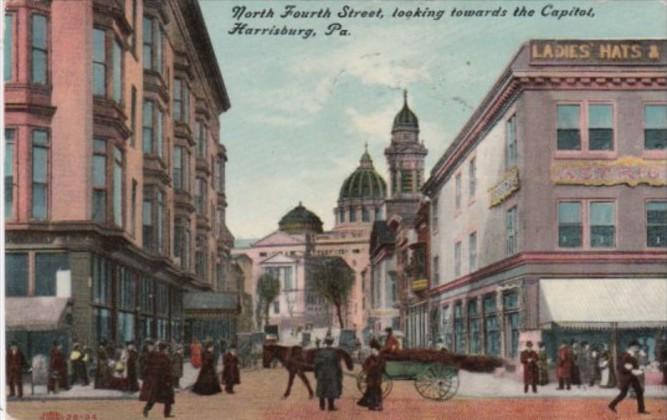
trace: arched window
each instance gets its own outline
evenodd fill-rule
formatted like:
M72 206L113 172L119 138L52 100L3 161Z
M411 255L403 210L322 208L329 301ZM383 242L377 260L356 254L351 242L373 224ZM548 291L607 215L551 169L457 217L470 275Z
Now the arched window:
M341 224L345 222L345 209L342 207L340 207L339 210L339 223L341 223Z
M350 207L349 210L349 222L352 223L356 222L356 214L355 209L354 207Z
M364 206L363 208L362 206L362 221L365 222L370 222L370 213L368 208Z

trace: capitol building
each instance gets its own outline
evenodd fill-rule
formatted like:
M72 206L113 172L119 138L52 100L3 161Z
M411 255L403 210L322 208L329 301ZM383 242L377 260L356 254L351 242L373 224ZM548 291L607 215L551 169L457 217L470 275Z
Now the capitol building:
M394 119L391 130L391 142L385 150L389 171L390 186L375 168L373 160L366 147L355 170L343 180L335 208L335 224L331 230L324 230L322 221L315 213L307 209L301 202L280 219L277 229L246 248L234 250L234 256L245 259L248 269L246 282L253 297L254 311L257 307L256 284L262 274L269 273L281 281L280 296L270 305L269 323L279 327L281 341L298 340L301 332L311 332L314 336L322 338L328 328L339 329L334 309L320 298L314 289L311 267L321 258L338 258L354 272L354 283L347 303L343 309L344 328L356 330L359 337L374 333L373 313L383 304L374 295L373 271L370 265L370 249L372 232L395 212L415 210L420 198L419 188L423 179L423 165L426 149L418 139L419 128L417 117L408 106L406 92L403 106ZM258 313L255 317L255 328L261 327L261 317Z

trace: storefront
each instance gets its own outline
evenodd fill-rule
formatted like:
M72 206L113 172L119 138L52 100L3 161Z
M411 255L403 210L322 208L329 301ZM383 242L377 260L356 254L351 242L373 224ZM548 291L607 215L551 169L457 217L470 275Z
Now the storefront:
M183 302L185 313L184 343L190 343L195 337L201 342L211 339L217 342L223 338L228 344L236 342L237 322L240 307L237 293L191 292L184 295Z

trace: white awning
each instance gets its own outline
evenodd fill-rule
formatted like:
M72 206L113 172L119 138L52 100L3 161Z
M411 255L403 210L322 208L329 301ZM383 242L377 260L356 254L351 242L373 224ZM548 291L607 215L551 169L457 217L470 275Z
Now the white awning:
M667 326L667 279L540 279L539 317L541 327L554 323L562 327L577 328L591 327L604 328L616 325L620 328L654 328Z
M49 297L7 297L5 300L5 312L6 326L7 330L44 331L53 330L63 328L65 311L68 303L69 298Z

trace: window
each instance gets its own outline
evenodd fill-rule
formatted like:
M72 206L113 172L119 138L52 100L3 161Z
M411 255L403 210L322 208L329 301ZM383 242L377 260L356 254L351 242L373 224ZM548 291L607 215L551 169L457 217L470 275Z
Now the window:
M7 297L16 296L27 296L28 292L28 253L5 253L5 293Z
M132 181L131 202L131 233L134 238L136 228L136 216L137 194L137 190L138 186L137 182L134 178Z
M14 15L10 14L6 14L4 17L4 47L4 82L11 81L13 76L13 53L14 49L13 36L13 31Z
M156 195L157 203L156 209L157 213L156 218L156 229L157 251L161 254L165 254L165 211L166 213L164 193L162 191L158 191Z
M4 215L5 219L11 219L13 216L14 176L14 163L15 141L16 132L15 129L5 129L4 133L5 137L4 173L5 202L4 200L5 207L5 211Z
M143 149L144 153L152 153L153 149L153 113L154 103L151 101L145 100L143 106L143 136L142 134Z
M462 179L461 174L457 174L455 178L455 207L457 210L461 208L461 204L462 184Z
M182 79L176 78L174 81L173 117L175 121L181 121L179 122L189 123L189 97L190 97L188 85L186 81Z
M280 312L280 301L279 299L275 299L273 303L273 306L274 314L279 314Z
M136 139L136 121L137 99L137 90L135 86L131 86L131 110L130 119L131 129L130 144L134 147Z
M581 150L580 125L580 105L557 105L557 150Z
M647 247L667 247L667 201L649 201L646 205L647 237Z
M93 221L100 223L106 223L107 193L107 162L106 141L102 139L93 139L93 153L92 170L93 174L92 217Z
M615 247L615 212L614 203L610 202L590 202L590 247Z
M130 43L133 51L136 55L137 38L138 26L137 18L138 14L138 0L132 0L131 19L131 23L133 31L130 35Z
M433 197L432 201L431 202L431 223L432 231L435 233L439 232L438 231L438 224L439 220L438 219L439 215L438 214L439 210L438 206L439 202L438 201L438 197Z
M175 225L174 236L174 255L180 259L180 266L186 271L190 269L190 232L187 220L181 220Z
M339 223L341 223L341 224L345 222L345 209L342 207L341 206L338 210L339 214Z
M35 296L56 296L57 272L63 270L69 270L69 262L67 254L57 253L37 253L35 256Z
M197 214L206 217L206 213L207 209L206 205L207 201L207 184L205 179L201 177L196 177L195 202L195 206Z
M502 297L503 301L503 308L505 316L505 329L506 345L508 356L512 358L517 356L518 352L520 329L520 318L519 309L518 294L515 290L510 292L504 293Z
M559 246L569 248L582 246L582 229L581 206L581 202L562 202L558 204L558 219L559 241Z
M667 105L646 105L644 108L644 147L648 150L667 150Z
M352 223L356 222L356 212L354 207L350 207L349 210L349 222Z
M203 158L206 156L207 136L207 128L201 121L197 121L197 139L196 141L197 157Z
M470 344L470 353L475 354L482 352L481 351L480 322L479 315L477 300L472 300L468 302L468 320L469 324Z
M398 191L398 172L395 170L391 170L391 191L392 195L395 195Z
M476 190L476 159L472 158L469 163L469 168L468 166L469 172L469 195L471 198L474 197Z
M31 17L31 82L37 84L48 84L48 48L47 19L45 15L33 14Z
M218 193L225 194L225 159L221 157L217 161L217 178L216 182L217 188Z
M362 221L365 222L370 222L370 213L367 207L363 206L365 207L362 207Z
M460 241L455 243L454 252L454 273L456 277L460 276L461 274L461 251L462 245Z
M475 231L469 235L469 271L474 271L477 267L477 235Z
M514 255L518 250L518 217L517 206L511 208L507 211L506 218L506 251L508 256Z
M608 104L590 104L588 107L588 140L589 150L613 150L613 125L612 106Z
M162 56L162 30L158 21L152 17L144 16L143 21L143 68L161 73L163 65Z
M112 303L112 267L110 263L107 259L94 255L92 259L93 302L93 304L111 307Z
M184 168L186 163L184 159L185 152L184 148L180 146L175 146L173 154L173 177L174 185L175 189L180 190L184 190Z
M123 48L119 42L115 38L113 42L112 53L113 86L112 99L118 103L121 103L122 99L123 76L122 72L123 64Z
M142 220L143 226L143 243L145 248L150 249L154 249L154 245L155 237L154 239L153 218L153 201L149 198L145 198L143 202Z
M436 285L440 283L440 273L439 260L439 256L434 256L433 259L433 280Z
M454 310L454 325L455 347L455 352L461 354L466 353L465 329L462 310L462 302L458 301L455 305Z
M413 172L410 170L403 170L400 172L401 184L401 192L412 192L413 190Z
M517 164L518 157L517 134L516 119L516 115L514 115L509 119L507 120L506 127L506 169L509 169L513 167Z
M107 78L106 59L106 33L104 30L95 28L93 31L93 94L99 96L106 96L106 82Z
M500 353L500 330L497 316L496 301L496 297L493 295L483 297L484 318L485 328L485 354L491 356L498 356Z
M206 280L207 264L207 254L206 237L198 236L196 240L195 259L195 272L198 277L203 280Z
M375 220L382 220L382 208L380 207L376 207L375 210Z
M48 174L49 170L48 151L48 132L45 130L37 129L32 131L32 218L39 220L46 220L48 212Z
M123 153L121 149L116 146L113 149L113 185L112 189L113 193L113 217L114 223L118 226L123 226L123 204L122 200L123 194Z

